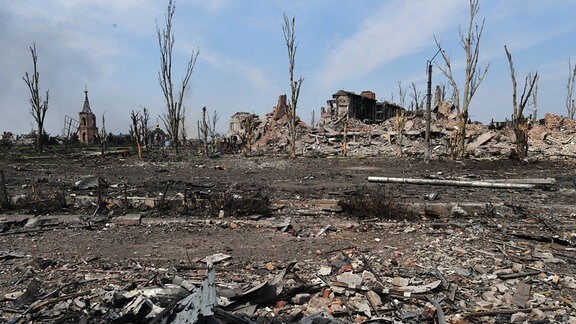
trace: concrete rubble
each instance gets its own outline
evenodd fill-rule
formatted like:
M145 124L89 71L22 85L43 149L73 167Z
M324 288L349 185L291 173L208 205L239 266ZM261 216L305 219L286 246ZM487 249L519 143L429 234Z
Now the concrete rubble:
M406 112L403 130L399 132L397 118L391 117L377 123L367 123L358 119L343 116L338 119L324 111L317 125L309 126L299 119L297 123L297 153L303 156L341 156L346 145L346 156L391 156L398 155L423 156L425 151L425 137L426 121L422 112ZM551 157L555 158L576 157L576 120L547 113L536 125L531 125L529 133L529 156L536 158ZM467 151L471 158L507 158L515 148L515 137L511 123L493 123L486 125L472 123L467 125ZM257 119L252 136L252 151L264 154L278 154L286 152L289 144L287 116L283 113L286 97L282 95L271 113ZM439 159L449 157L450 145L456 125L456 113L448 102L443 102L433 110L431 126L431 140L432 156ZM239 125L239 121L233 118L230 124Z
M576 233L566 240L558 239L551 245L544 233L531 230L533 223L528 219L515 218L502 227L502 219L471 216L459 216L451 222L437 223L378 222L368 225L387 235L426 235L427 239L414 242L406 246L383 246L377 237L364 239L376 242L370 250L353 246L318 251L308 258L282 264L273 261L239 267L233 254L220 253L186 261L171 268L144 267L134 260L120 270L94 267L100 260L88 257L75 264L63 263L58 259L41 259L7 250L0 255L1 271L26 268L12 289L1 296L0 317L9 323L66 321L128 323L197 323L209 321L225 323L263 323L276 321L293 323L368 323L419 323L423 322L456 323L495 321L500 322L576 323L576 274L573 270L575 263ZM238 226L260 228L268 225L281 235L296 235L303 240L316 240L319 226L306 226L308 219L297 220L302 226L298 233L275 226L277 222L266 220L244 223L238 220L215 220L213 224L233 222ZM335 220L322 235L335 242L361 228L368 223L340 223ZM192 228L204 226L205 222L182 221L168 226L175 228ZM576 228L568 223L554 225L557 230ZM2 235L19 235L13 228ZM228 231L235 231L237 227L225 226ZM114 228L104 227L103 232Z

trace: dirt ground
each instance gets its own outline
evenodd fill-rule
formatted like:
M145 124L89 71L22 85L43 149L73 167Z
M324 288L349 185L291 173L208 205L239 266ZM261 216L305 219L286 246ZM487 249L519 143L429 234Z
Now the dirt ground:
M188 157L177 159L153 158L142 160L120 157L79 156L70 158L3 159L7 191L11 197L20 197L15 207L4 211L0 245L0 298L4 299L0 312L1 319L19 318L23 321L103 321L107 310L97 309L98 297L87 297L94 307L71 306L58 312L51 305L25 315L8 295L26 290L32 279L39 280L43 294L62 286L62 293L89 291L95 296L97 289L112 290L132 284L145 286L162 285L175 276L201 281L206 267L199 259L222 252L232 257L216 266L217 281L248 286L272 277L293 261L297 262L294 272L304 281L311 282L322 265L330 265L335 276L343 267L334 260L343 257L361 260L362 266L381 278L406 277L414 284L430 279L429 268L442 269L451 283L459 285L455 297L441 303L451 322L510 320L511 313L494 314L483 317L468 317L470 312L522 308L542 308L549 322L573 320L576 313L576 288L549 283L549 276L558 275L562 278L576 278L576 168L573 160L519 162L508 160L433 161L429 164L407 158L302 158L291 161L282 157ZM545 296L542 302L521 307L502 297L500 303L479 303L492 301L484 295L500 283L494 276L482 281L478 266L497 277L501 270L511 268L515 264L523 265L522 271L538 269L539 275L523 280L532 285L532 293ZM545 188L525 189L503 189L380 183L367 182L368 176L471 180L517 179L554 178L556 183ZM297 310L305 316L314 308L310 303L297 305L289 299L287 307L277 304L263 305L253 317L262 321L277 318L285 322L296 321ZM432 213L416 208L413 220L399 220L395 213L408 203L473 206L464 212ZM33 215L79 215L82 223L62 223L23 227ZM399 318L399 314L424 307L425 301L407 298L396 304L397 313L379 312L400 321L417 322L424 319ZM362 203L378 201L353 215L337 203L349 202L354 196ZM75 183L87 176L98 176L104 184L84 190L75 188ZM116 216L137 214L142 217L140 226L123 226L114 222ZM357 312L341 316L341 320L361 322L371 318ZM125 203L128 197L151 198L155 205ZM562 262L550 262L538 256L547 251ZM502 279L512 293L518 282ZM79 204L80 196L92 198L89 203ZM391 204L397 209L377 211ZM99 206L93 199L107 201ZM392 297L383 303L395 303Z

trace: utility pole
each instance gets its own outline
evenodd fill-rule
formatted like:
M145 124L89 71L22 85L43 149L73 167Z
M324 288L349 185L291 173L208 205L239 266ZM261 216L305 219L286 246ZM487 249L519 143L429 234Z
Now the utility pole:
M426 121L425 144L426 148L425 151L425 163L429 163L431 156L431 142L430 138L431 126L431 98L432 76L432 63L435 58L440 52L442 48L439 48L435 55L431 59L427 61L427 91L426 98L427 96L426 109Z

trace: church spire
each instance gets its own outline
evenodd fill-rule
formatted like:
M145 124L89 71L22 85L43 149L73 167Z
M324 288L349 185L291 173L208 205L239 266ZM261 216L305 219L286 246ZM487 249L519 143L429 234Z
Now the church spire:
M85 97L82 113L92 113L91 110L88 98L88 91L86 85L85 87L85 91L84 89Z

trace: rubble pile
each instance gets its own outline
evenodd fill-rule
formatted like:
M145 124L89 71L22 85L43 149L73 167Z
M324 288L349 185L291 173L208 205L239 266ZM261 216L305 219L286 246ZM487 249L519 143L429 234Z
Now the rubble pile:
M552 114L546 114L543 120L539 125L535 125L529 132L529 141L530 145L529 150L532 152L538 152L548 156L561 156L576 157L576 121L572 119Z
M304 156L341 156L345 153L349 156L371 156L396 155L423 156L425 151L426 120L422 112L407 112L400 130L397 118L390 118L380 123L368 123L352 118L331 119L330 116L322 115L317 127L312 128L298 119L297 152ZM547 113L540 124L531 126L529 133L529 155L537 157L561 156L576 157L576 120ZM501 123L486 125L471 122L466 128L467 150L470 156L477 158L507 158L515 148L515 137L511 123ZM287 117L282 111L284 106L279 102L273 112L262 118L255 132L254 150L265 154L271 153L276 154L288 151L289 142ZM444 158L449 156L450 146L455 144L456 114L447 102L438 106L432 115L431 130L432 157Z
M255 151L268 154L275 154L288 151L289 142L289 118L286 114L287 105L286 100L286 95L279 96L277 105L273 108L272 112L260 117L257 115L244 112L240 112L233 115L230 121L229 131L226 136L228 142L242 146L244 153L251 153ZM296 116L296 131L298 137L310 132L310 128ZM297 146L297 150L301 152L302 142L298 141Z
M256 134L256 139L252 147L257 151L264 152L267 154L275 154L285 152L288 150L289 145L288 116L281 112L281 108L276 108L273 113L265 115L263 120L261 122L261 127L258 128ZM310 131L309 127L299 119L296 120L296 128L297 136L300 137L304 134ZM297 152L302 151L303 142L302 139L295 144Z
M181 234L212 227L225 232L274 230L278 240L297 240L307 242L332 242L299 259L291 261L265 260L246 262L236 258L233 250L161 264L134 257L115 264L91 250L74 261L58 253L52 259L7 250L0 253L0 270L13 275L9 283L2 283L0 318L10 323L28 322L197 323L217 320L224 323L282 322L289 323L417 323L425 322L456 323L495 321L500 322L576 323L576 280L574 248L576 235L546 243L546 233L539 230L534 218L514 218L509 222L488 215L470 217L461 215L441 223L435 222L342 222L335 219L323 219L329 226L309 226L311 219L265 219L255 222L233 220L190 221L161 226L163 230ZM131 232L113 223L98 229L100 239ZM14 224L2 237L25 238L27 233ZM575 228L569 220L560 222L556 221L555 232ZM379 235L396 237L405 243L387 245L387 238ZM356 239L359 232L367 232L362 238ZM552 221L551 217L539 220L544 223Z

